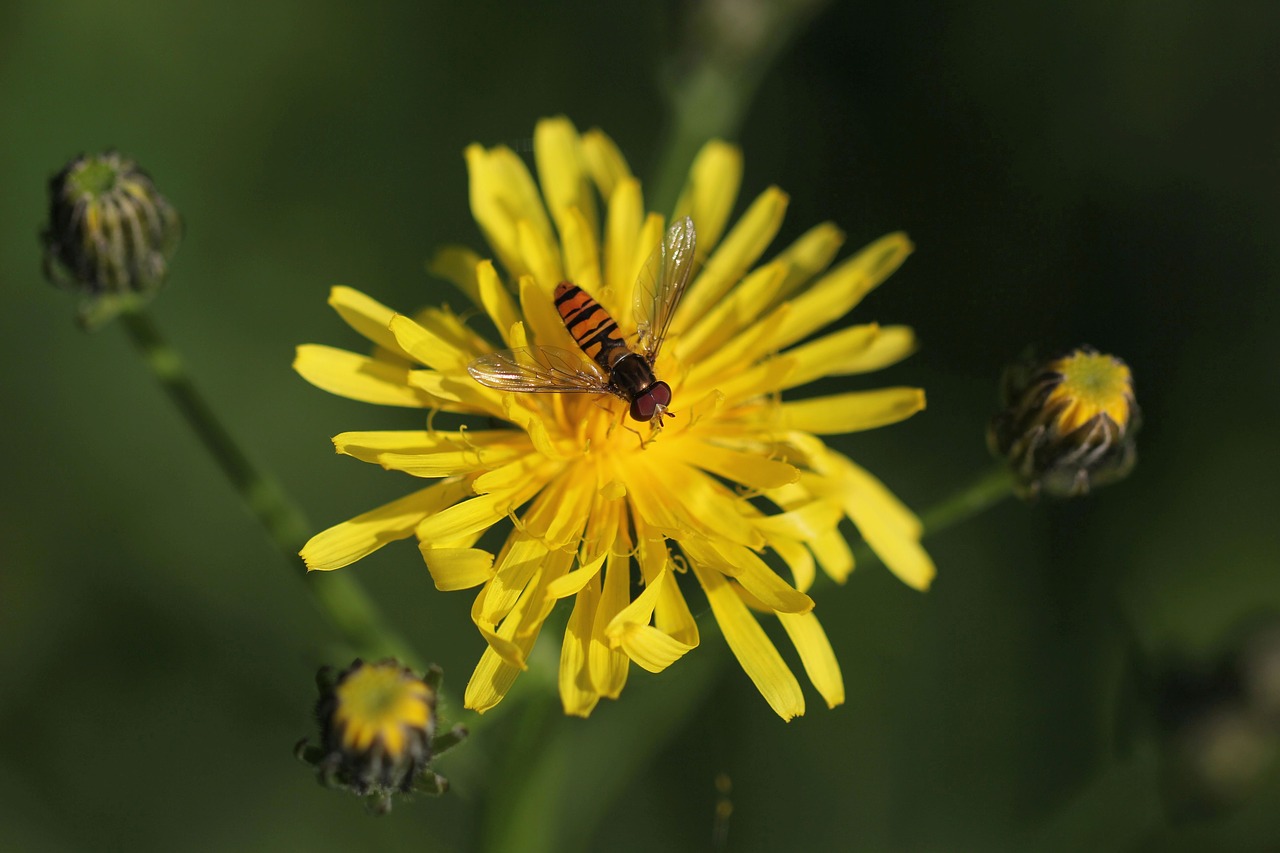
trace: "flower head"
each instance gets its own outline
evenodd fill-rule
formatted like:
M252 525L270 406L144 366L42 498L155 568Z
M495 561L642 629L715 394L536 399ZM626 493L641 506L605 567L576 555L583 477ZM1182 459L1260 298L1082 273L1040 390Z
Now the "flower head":
M828 270L844 237L831 223L816 226L766 263L759 263L780 225L788 199L775 187L760 195L732 228L727 228L741 177L741 154L727 143L711 142L698 155L672 221L688 216L697 233L697 268L672 317L652 372L671 388L666 426L628 420L628 401L609 394L521 393L480 385L467 368L495 351L583 353L553 301L557 285L567 280L595 299L626 339L644 338L634 292L647 260L668 234L662 215L645 212L640 185L611 141L597 130L580 135L565 118L539 122L534 139L538 183L511 149L470 146L466 153L472 210L498 264L463 248L445 249L433 262L493 323L498 341L481 336L446 307L403 316L350 288L334 287L329 301L348 323L378 347L372 357L316 345L300 346L295 369L320 388L359 400L456 414L459 426L402 432L351 432L334 438L338 452L433 482L429 486L318 534L301 551L309 569L339 569L393 540L414 536L438 589L479 588L471 615L488 645L466 689L465 705L483 712L503 699L557 602L573 600L560 653L560 693L566 712L586 716L602 697L618 697L632 663L658 673L699 644L699 630L684 593L696 581L738 661L776 712L787 720L805 710L801 686L754 614L777 616L815 687L830 706L844 701L840 670L807 594L818 567L841 582L853 568L852 554L838 525L847 516L892 570L913 587L926 588L935 570L919 543L920 523L877 479L818 438L891 424L919 411L925 402L918 388L890 388L784 401L783 393L821 377L864 373L898 361L915 349L910 328L860 324L804 341L846 313L901 264L912 248L903 234L888 235ZM510 518L513 526L497 556L476 545L486 531Z
M993 453L1008 459L1019 495L1033 498L1042 492L1057 497L1073 497L1126 476L1136 462L1135 434L1140 422L1131 373L1124 361L1085 346L1043 363L1027 358L1006 371L1003 390L1004 410L993 419L987 435Z
M416 789L441 794L447 787L447 781L428 770L437 744L436 690L441 673L434 667L424 680L393 659L369 665L358 659L336 676L331 668L325 666L316 677L320 695L315 709L320 728L320 747L308 747L305 740L298 745L299 757L318 768L323 784L349 789L359 796L373 796L375 808L382 813L390 809L391 795ZM465 736L465 730L453 729L438 746L448 746Z
M45 273L52 281L73 286L101 303L124 298L147 299L156 292L167 276L168 264L182 236L181 217L135 162L112 150L96 156L81 156L68 163L50 182L50 222L42 236L45 247Z

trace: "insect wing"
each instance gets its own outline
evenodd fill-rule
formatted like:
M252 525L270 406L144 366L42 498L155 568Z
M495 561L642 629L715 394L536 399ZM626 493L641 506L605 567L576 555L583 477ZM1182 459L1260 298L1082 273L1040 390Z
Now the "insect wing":
M685 216L670 227L662 243L648 259L636 284L634 310L638 333L637 349L652 364L656 358L678 304L691 277L694 265L696 238L695 228L690 217Z
M596 364L580 355L564 349L549 347L529 347L490 353L473 360L468 367L469 374L480 384L499 390L521 392L590 393L613 393L608 379Z

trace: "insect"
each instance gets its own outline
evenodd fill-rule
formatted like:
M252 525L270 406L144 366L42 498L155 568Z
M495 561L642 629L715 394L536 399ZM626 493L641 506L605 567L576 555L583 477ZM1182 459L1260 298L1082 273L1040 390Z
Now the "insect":
M612 394L630 403L630 416L641 423L655 420L661 428L663 416L670 416L671 388L655 376L653 367L670 323L693 270L696 235L692 219L687 216L674 223L643 268L635 289L634 309L637 331L634 348L626 342L616 323L604 307L578 286L566 280L557 285L553 295L559 315L581 352L552 347L536 346L490 353L473 360L467 369L471 376L482 385L503 391Z

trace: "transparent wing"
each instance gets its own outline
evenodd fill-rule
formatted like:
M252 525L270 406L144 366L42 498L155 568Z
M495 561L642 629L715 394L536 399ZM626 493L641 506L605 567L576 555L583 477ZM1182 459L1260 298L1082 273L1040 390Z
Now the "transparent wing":
M480 384L499 390L521 392L587 393L614 393L607 377L598 366L584 356L565 349L535 346L491 353L473 360L468 367L468 373Z
M662 243L652 254L642 270L635 289L634 313L638 332L637 349L652 365L664 340L668 327L693 272L696 238L695 228L690 217L685 216L670 227Z

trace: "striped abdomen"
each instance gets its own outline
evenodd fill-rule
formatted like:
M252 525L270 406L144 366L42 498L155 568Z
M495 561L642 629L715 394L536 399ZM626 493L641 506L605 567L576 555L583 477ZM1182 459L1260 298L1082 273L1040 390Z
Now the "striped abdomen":
M575 341L585 354L611 374L616 363L630 352L623 339L614 320L600 304L578 286L566 281L558 284L554 292L555 305L566 327Z
M631 351L620 334L616 323L604 308L583 290L570 282L561 282L554 291L555 304L564 324L579 347L609 374L609 390L629 402L631 418L645 423L656 419L660 428L671 400L671 390L667 383L657 380L647 358Z

